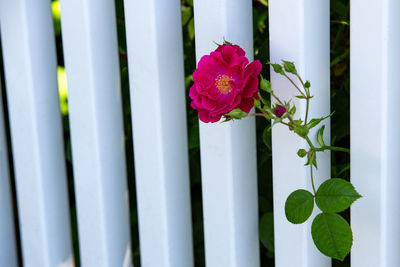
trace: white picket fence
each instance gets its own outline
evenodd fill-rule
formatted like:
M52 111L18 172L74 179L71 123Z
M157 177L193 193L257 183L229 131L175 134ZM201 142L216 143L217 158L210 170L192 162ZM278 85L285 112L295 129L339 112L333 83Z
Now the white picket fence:
M29 267L73 266L62 130L57 87L55 41L49 0L0 0L0 30L3 52L13 159L8 159L5 139L3 106L0 106L0 267L18 266L10 193L8 162L14 160L23 265ZM189 267L194 266L191 223L180 0L125 0L125 12L129 67L139 223L141 265L145 267ZM61 0L61 17L64 53L68 82L70 120L81 261L83 267L101 267L132 266L124 148L114 0ZM356 202L351 211L351 224L355 235L351 258L351 267L400 267L400 121L397 114L400 97L400 15L400 0L351 0L351 180L364 197ZM200 124L201 155L206 265L210 267L256 267L260 266L259 255L255 128L254 120L246 119L239 122L220 124ZM301 75L312 81L314 97L311 116L325 116L330 111L329 52L329 0L269 0L271 62L286 59L295 61ZM331 260L317 251L312 243L309 224L293 225L286 221L283 208L285 199L294 188L311 188L303 162L294 152L305 144L281 127L273 129L273 148L275 251L275 261L277 267L331 267ZM215 48L213 41L224 38L243 47L251 59L253 53L251 0L194 0L197 60ZM272 84L277 93L288 100L295 94L284 80L272 73ZM316 180L320 183L330 175L330 155L326 154L320 165ZM297 102L299 112L304 112L304 106Z

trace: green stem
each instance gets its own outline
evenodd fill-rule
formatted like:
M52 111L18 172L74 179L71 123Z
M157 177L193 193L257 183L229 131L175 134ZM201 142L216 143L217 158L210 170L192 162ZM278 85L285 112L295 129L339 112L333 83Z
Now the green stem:
M306 136L304 137L308 144L309 144L310 148L312 148L314 150L319 151L319 150L315 148L315 147L311 141L308 136Z
M307 91L306 86L305 88L305 84L302 79L297 73L296 75L301 83L304 89Z
M312 187L314 192L314 196L316 195L316 191L314 183L313 174L313 165L314 153L316 152L312 151L311 153L310 166L310 172Z
M265 117L266 114L264 113L252 113L247 115L248 116L260 116Z
M345 152L350 154L350 149L340 147L330 146L322 146L324 147L317 148L316 151L323 151L328 149L329 150L334 151L338 151Z
M308 124L307 123L309 110L309 105L310 99L307 95L306 102L306 109L305 120L304 125Z
M279 104L284 105L282 101L272 92L271 95L277 100Z
M295 87L300 93L305 99L306 97L306 96L301 90L294 82L290 77L285 74L284 75Z

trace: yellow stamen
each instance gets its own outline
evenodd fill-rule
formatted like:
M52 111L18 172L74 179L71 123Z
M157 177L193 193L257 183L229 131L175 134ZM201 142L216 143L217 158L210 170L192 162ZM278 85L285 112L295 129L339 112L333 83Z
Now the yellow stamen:
M215 84L216 88L220 91L221 94L227 94L231 92L232 90L232 88L230 84L230 81L233 81L233 79L231 76L225 75L218 75L215 79Z

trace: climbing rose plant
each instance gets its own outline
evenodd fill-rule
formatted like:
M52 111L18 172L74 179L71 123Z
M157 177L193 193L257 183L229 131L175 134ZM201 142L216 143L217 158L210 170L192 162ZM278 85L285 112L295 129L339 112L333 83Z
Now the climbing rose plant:
M322 211L314 217L311 227L311 234L315 245L323 254L336 259L343 260L350 252L353 240L352 231L348 223L339 213L349 208L352 203L361 197L352 184L341 178L331 178L322 183L319 187L315 189L313 174L313 168L317 169L317 153L329 150L350 153L350 149L326 145L324 141L324 126L319 124L333 114L320 118L308 118L310 102L312 98L309 81L304 81L299 75L293 62L283 60L280 64L269 63L274 71L288 79L298 92L297 98L306 101L306 109L304 119L297 116L295 105L289 101L283 101L274 93L270 82L262 77L258 78L262 68L261 63L257 60L250 63L243 49L224 40L224 45L219 45L216 50L201 58L193 75L194 84L190 89L191 107L198 111L200 120L206 123L217 122L222 118L227 121L253 116L260 116L272 122L268 130L277 124L282 124L306 141L308 148L300 148L296 153L299 157L308 159L305 165L309 169L312 188L312 192L304 189L295 190L287 198L284 209L287 220L294 224L301 224L308 220L312 213L315 205ZM319 126L316 141L319 145L314 145L309 136L310 129ZM260 111L256 113L249 113L253 107Z

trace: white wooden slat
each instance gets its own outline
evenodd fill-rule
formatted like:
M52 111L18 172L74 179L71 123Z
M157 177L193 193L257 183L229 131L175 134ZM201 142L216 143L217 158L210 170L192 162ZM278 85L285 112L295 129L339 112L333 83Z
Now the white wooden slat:
M330 113L330 80L329 51L329 1L311 0L296 1L286 0L270 0L269 5L270 53L271 62L279 62L283 59L295 62L299 74L304 78L311 81L311 92L314 97L310 106L310 118L326 116ZM312 267L330 266L330 259L324 256L316 249L311 237L311 225L312 217L306 224L294 225L287 221L284 211L284 204L289 194L295 190L301 188L312 191L309 174L310 170L304 167L305 159L300 159L296 153L299 148L307 148L306 142L282 125L277 125L272 132L273 170L274 216L275 244L275 263L277 267L295 266ZM296 90L283 76L276 74L271 69L271 80L273 89L278 96L287 101L291 99L296 104L297 112L304 120L305 108L305 101L298 100L294 96L298 94ZM314 178L317 186L326 179L330 177L330 153L318 154L318 169ZM326 133L330 132L329 122L327 124ZM310 138L315 139L315 135L311 133ZM327 138L327 144L331 138Z
M6 85L11 128L11 134L16 180L18 206L22 244L23 262L24 266L41 266L45 267L60 266L73 266L71 243L65 169L65 164L56 75L56 58L52 18L49 0L41 0L37 1L21 0L12 1L0 0L0 20L5 68Z
M189 181L184 79L180 0L169 1L151 0L127 0L125 4L125 13L132 111L136 181L138 206L141 259L141 265L145 267L161 266L166 267L193 267L192 237L190 207Z
M208 124L200 122L201 165L202 175L206 265L210 267L218 267L222 266L233 267L254 267L259 265L258 213L255 126L255 118L247 118L243 120L226 123L220 123ZM197 62L204 55L216 49L215 42L222 43L224 38L228 41L239 45L244 49L249 60L253 59L252 16L252 1L235 0L229 1L217 0L194 0L196 51Z
M98 267L131 266L131 253L128 208L128 195L126 181L126 171L119 71L115 12L114 1L104 0L66 0L60 2L63 43L68 87L68 93L73 163L77 210L81 264L85 267L94 266Z
M4 116L3 109L3 102L1 92L1 86L0 89L0 266L18 267L17 249L15 235L14 219L11 194L9 167L8 150L7 146Z
M399 150L400 144L400 122L398 118L398 104L400 100L400 78L398 64L400 60L400 18L398 14L400 7L400 2L396 0L370 1L352 0L351 5L351 52L351 179L356 188L363 197L354 204L351 210L351 223L354 235L354 242L351 257L351 266L357 267L366 266L379 266L383 267L400 266L400 206L400 182L399 178L400 168L399 162L400 156Z

